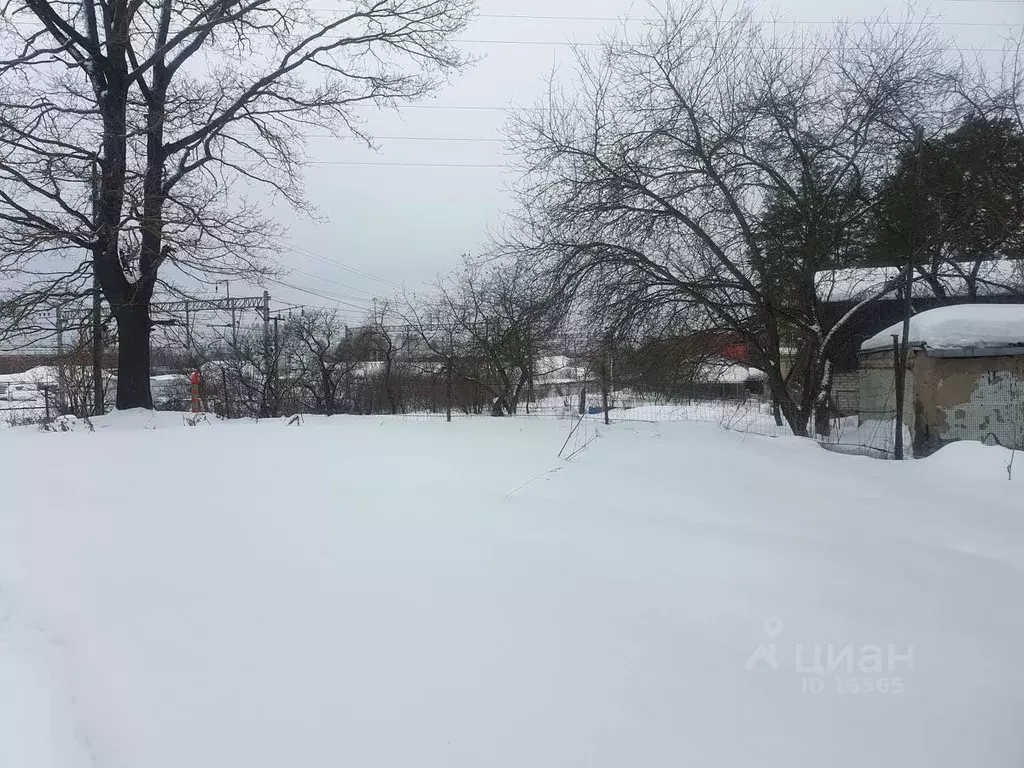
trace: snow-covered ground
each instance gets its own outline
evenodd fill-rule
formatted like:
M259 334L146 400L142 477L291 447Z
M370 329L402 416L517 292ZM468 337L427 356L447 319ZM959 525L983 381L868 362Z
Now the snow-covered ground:
M44 421L46 416L45 402L41 397L23 400L11 401L0 400L0 429L10 426L17 426L29 423L40 423Z
M710 422L732 430L769 436L792 434L788 427L776 425L769 401L752 395L746 400L730 400L694 399L675 403L636 393L628 388L609 392L610 420L614 422L655 422L678 421ZM555 417L573 420L578 418L578 391L561 396L551 395L530 404L529 415L544 417ZM596 412L601 409L603 399L599 390L587 394L587 406ZM519 416L527 415L525 404L521 404ZM604 417L594 413L599 421Z
M25 427L0 432L0 764L5 768L191 768L539 766L780 766L1019 767L1024 753L1024 478L1007 479L1008 450L969 443L953 445L922 461L895 463L829 453L806 439L761 437L700 422L585 424L593 442L569 463L556 459L573 421L554 419L467 419L451 422L348 417L183 426L181 414L121 413L95 420L95 429L47 434Z
M46 414L43 387L54 384L56 380L56 369L48 366L39 366L22 373L10 374L0 374L0 428L30 422L42 422Z

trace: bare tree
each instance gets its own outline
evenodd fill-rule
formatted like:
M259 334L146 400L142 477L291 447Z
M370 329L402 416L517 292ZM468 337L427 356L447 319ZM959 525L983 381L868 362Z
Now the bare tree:
M726 7L698 1L670 8L640 32L577 56L578 91L569 95L553 87L548 102L518 115L512 129L528 175L522 193L526 233L517 239L545 259L563 289L583 296L616 324L655 315L670 318L675 327L716 330L748 345L752 364L764 371L772 394L795 434L805 434L816 402L829 385L828 349L838 324L827 324L821 312L815 274L838 260L898 158L897 149L911 141L914 123L942 121L934 110L949 89L942 75L942 49L933 30L919 19L852 26L839 25L827 32L778 32L756 22L748 6L731 13ZM764 242L764 222L772 201L784 200L796 214L800 240L783 264L773 259ZM840 215L821 216L823 199ZM894 290L897 280L877 293Z
M300 387L312 395L315 412L330 416L338 413L338 396L345 382L363 361L357 347L336 310L318 309L306 309L289 319L286 334L296 340L294 354L288 360L289 374Z
M393 415L399 412L401 405L401 394L396 380L403 357L412 344L412 333L410 327L398 325L400 318L394 310L392 301L388 298L375 301L369 328L371 332L369 342L375 358L381 363L380 383L383 388L388 410Z
M216 393L220 384L220 393L225 403L230 403L231 417L250 417L265 418L274 415L277 403L276 376L279 370L278 349L265 343L262 330L254 327L241 328L231 339L222 339L205 352L209 360L201 370L210 390Z
M80 330L72 339L68 349L64 350L63 354L53 361L53 368L56 379L55 402L57 410L83 418L87 418L96 413L94 400L96 396L91 367L91 352L92 340L86 332ZM108 378L103 376L100 394L105 398L107 394ZM103 349L109 353L111 349L108 343Z
M480 386L491 395L491 413L496 416L514 415L539 355L550 343L563 318L560 304L525 259L474 260L467 257L463 269L446 280L438 280L432 296L425 299L415 298L409 302L405 318L434 354L462 379Z
M234 190L257 184L302 211L309 208L301 193L302 132L310 127L371 142L355 115L360 104L393 105L421 97L467 62L450 41L469 21L473 0L357 0L339 12L318 11L301 0L106 0L5 0L0 75L0 273L19 277L27 305L41 307L87 295L94 275L116 321L119 345L117 407L152 407L149 383L150 303L164 267L172 264L180 274L197 276L268 269L281 231L259 206Z
M1024 133L1024 29L1010 27L998 63L994 63L990 58L977 55L972 59L964 57L955 82L959 92L965 102L964 111L969 115L977 115L992 120L1008 120L1014 124L1018 133Z

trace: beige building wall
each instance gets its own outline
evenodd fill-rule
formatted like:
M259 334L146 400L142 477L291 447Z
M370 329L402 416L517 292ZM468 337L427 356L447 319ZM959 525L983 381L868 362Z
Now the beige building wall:
M895 378L892 352L887 350L861 356L858 377L858 414L860 424L872 420L895 420L896 412ZM904 424L912 435L915 429L914 393L915 389L915 359L913 355L908 361L904 401Z

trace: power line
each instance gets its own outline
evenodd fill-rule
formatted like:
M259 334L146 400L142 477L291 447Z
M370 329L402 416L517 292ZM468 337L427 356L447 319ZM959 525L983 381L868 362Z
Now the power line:
M478 14L477 18L509 20L573 21L646 23L662 21L657 17L609 17L518 14ZM789 25L793 26L804 25L837 25L846 22L842 19L824 20L791 20L757 19L753 23L763 25ZM920 26L927 25L958 26L1003 26L998 22L946 22L937 20L916 22ZM1020 0L936 0L940 2L963 2L1016 3ZM724 24L739 23L732 20L706 19L696 19L695 23L713 23Z
M357 313L350 310L341 308L336 305L303 303L304 304L283 304L272 310L277 314L284 314L288 316L298 313L300 314L306 310L315 310L331 312L347 323L354 325L362 324L365 320L366 312L361 312Z
M585 42L568 40L554 41L524 40L514 40L456 39L451 42L457 44L480 45L504 45L568 47L597 48L604 48L609 43L599 42ZM781 51L823 51L828 50L829 46L817 46L813 45L805 46L742 46L736 46L731 50L743 50L758 51L762 50ZM936 46L936 50L966 52L1002 52L1003 48L973 48L965 49L954 44L944 46ZM689 46L690 49L699 49L716 50L715 46L709 43L703 43ZM1003 0L970 0L980 2L1003 2ZM944 0L948 2L965 2L968 0Z
M283 249L349 272L398 290L405 290L404 286L355 267L351 266L280 239L272 239L274 243ZM349 290L361 293L370 298L374 298L373 294L358 288L312 274L296 268L295 270L313 277L335 283ZM63 215L65 211L40 209L34 212L38 215Z
M331 310L335 311L339 310L337 306L330 306L322 304L312 304L308 303L296 304L290 304L275 302L276 306L275 312L289 312L289 313L306 309ZM342 316L355 318L358 315L345 311L347 312L341 312Z
M504 143L506 139L499 137L462 137L440 136L372 136L372 140L387 141L414 141L437 142L459 142L474 143L479 142ZM335 136L331 134L303 134L303 138L321 138L345 141L362 141L356 136ZM258 137L258 134L252 133L245 136Z
M366 313L367 308L359 305L353 304L341 298L309 289L294 285L278 279L269 278L268 282L293 290L319 298L352 308Z
M342 282L318 275L314 273L294 267L288 267L289 270L309 277L339 286L348 290L358 290ZM353 301L359 301L366 302L372 299L349 296L344 296L343 298Z
M305 161L309 165L325 165L358 166L437 168L462 168L485 169L506 169L510 166L502 164L443 163L392 162L372 161Z
M476 19L550 21L636 23L656 23L661 21L660 17L650 16L598 16L497 13L474 14ZM836 25L847 22L843 19L823 20L777 20L768 18L752 20L755 24L764 25L815 26ZM1006 26L1003 22L969 22L925 21L915 22L917 26L929 25L952 26ZM1018 3L1020 0L936 0L940 2L979 2L998 4ZM730 19L695 19L695 23L705 23L726 25L740 23ZM317 12L341 14L349 12L344 9L328 8L311 8Z
M353 300L364 301L376 298L375 294L348 284L322 277L313 273L307 272L296 267L289 266L288 268L299 273L339 285L357 294L362 294L362 297L352 297ZM343 264L331 262L323 258L320 262L340 268L344 268ZM308 256L300 253L292 255Z
M298 246L278 241L284 248L298 253L312 259L350 272L375 281L396 289L402 290L404 287L396 283L363 270L343 263L334 259L329 258L305 248ZM371 296L373 295L357 289L353 289Z
M561 40L546 41L540 40L502 39L466 39L460 38L449 41L457 45L527 46L598 48L605 47L608 43L600 42ZM767 46L763 48L752 46L737 46L732 50L742 50L746 48L753 50L794 51L810 51L827 50L827 46L801 46ZM1002 52L1003 48L975 48L965 49L955 45L935 46L938 50L965 52ZM943 2L1010 3L1016 3L1020 0L942 0ZM271 32L249 32L247 36L255 38L263 37L268 38L275 37ZM689 46L693 49L701 49L716 50L711 42ZM322 40L344 40L344 36L324 34L316 39ZM36 27L32 23L14 22L15 27Z
M536 107L525 107L521 105L496 106L488 105L447 105L425 104L404 104L399 108L404 111L408 109L421 110L443 110L470 111L501 111L503 112L521 109L539 109ZM350 105L354 108L367 109L372 109L380 111L380 107L375 104L361 103Z

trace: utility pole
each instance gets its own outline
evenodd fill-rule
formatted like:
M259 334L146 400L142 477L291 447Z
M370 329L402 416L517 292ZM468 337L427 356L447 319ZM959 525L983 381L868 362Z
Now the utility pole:
M226 287L226 297L230 313L231 323L230 322L232 345L236 350L238 346L236 313L234 308L230 301L230 280L225 280L221 281L217 281L215 285L219 285L222 281Z
M448 358L446 368L446 422L450 423L452 419L452 392L453 370L453 349L454 345L451 333L449 333Z
M63 410L64 388L64 373L65 369L63 337L64 322L62 309L58 308L56 312L57 355L57 399L56 406L59 414Z
M186 336L186 350L189 355L191 353L193 345L191 319L190 312L190 305L187 299L184 303L185 324Z
M220 367L221 371L222 385L224 397L224 414L226 419L231 419L230 410L230 398L226 373L225 367L222 363Z
M235 311L233 307L230 312L231 320L232 342L234 348L237 349L238 345L237 332L237 323ZM226 298L230 301L230 280L225 281L226 287ZM265 290L264 294L266 297L267 293ZM269 312L269 308L265 311Z
M905 366L902 362L903 351L899 334L892 334L896 399L895 408L895 416L896 422L894 444L894 458L901 461L904 457L903 434L904 403L903 394L905 388Z
M103 351L101 307L101 292L98 274L98 263L96 250L94 246L92 261L92 371L93 384L94 415L103 415L105 411L102 362ZM92 162L92 220L95 238L100 219L99 212L100 203L99 198L100 189L98 157L94 155Z
M604 416L604 424L608 426L610 422L609 409L608 361L610 350L610 334L606 334L604 340L602 347L601 366L601 380L602 408Z
M903 314L902 335L894 368L894 378L896 402L896 421L894 441L894 459L904 460L903 430L906 372L908 359L910 324L912 309L913 272L916 261L916 240L918 199L922 175L923 135L923 127L918 125L914 129L914 146L916 166L915 177L911 206L910 227L907 260L903 282Z
M265 374L267 378L267 384L264 388L263 401L261 409L265 418L269 415L269 405L267 396L267 392L273 375L273 363L271 356L270 315L269 303L270 301L269 292L264 289L263 296L263 301L261 311L263 322L263 342L266 365Z
M279 323L281 317L279 314L273 318L273 347L274 351L273 356L273 365L272 388L274 408L274 415L278 416L279 379L280 344L279 329Z
M534 371L533 360L531 359L526 370L526 387L527 391L526 398L526 414L529 415L531 404L534 399Z

